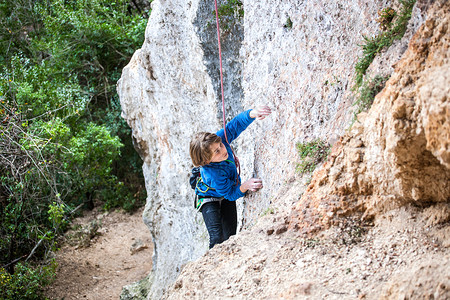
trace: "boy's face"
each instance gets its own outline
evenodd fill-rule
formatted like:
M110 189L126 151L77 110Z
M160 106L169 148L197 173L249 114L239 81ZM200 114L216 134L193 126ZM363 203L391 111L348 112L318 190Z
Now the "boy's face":
M211 144L210 149L213 154L210 162L218 162L225 161L227 158L228 160L228 153L226 149L226 148L222 142L218 143L215 143Z

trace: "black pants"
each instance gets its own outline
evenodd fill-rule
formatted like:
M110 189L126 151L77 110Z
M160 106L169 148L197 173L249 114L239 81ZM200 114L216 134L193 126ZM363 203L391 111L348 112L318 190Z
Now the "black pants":
M208 231L210 239L209 248L211 249L214 245L219 244L228 239L232 235L236 235L237 225L237 217L236 202L225 200L220 201L205 203L201 209L204 221Z

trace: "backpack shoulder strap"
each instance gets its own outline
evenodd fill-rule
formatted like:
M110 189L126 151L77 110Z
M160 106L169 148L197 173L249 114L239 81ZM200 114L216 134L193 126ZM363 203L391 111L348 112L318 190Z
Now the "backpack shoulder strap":
M208 186L203 180L201 174L200 167L194 167L191 171L191 175L189 180L191 186L195 191L196 187L198 191L202 193L206 193L209 190L215 190L215 189Z
M208 186L203 180L201 176L201 173L197 180L196 186L197 190L201 192L201 193L205 193L209 190L215 190L215 189ZM203 190L202 190L199 185L200 181L202 186L203 184L203 186L207 188Z

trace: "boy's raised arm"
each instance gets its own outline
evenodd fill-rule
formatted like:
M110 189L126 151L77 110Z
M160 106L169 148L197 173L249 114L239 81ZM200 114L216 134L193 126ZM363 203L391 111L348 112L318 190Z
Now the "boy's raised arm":
M254 120L254 119L261 120L267 116L271 114L271 109L267 105L263 105L256 108L245 111L241 113L234 118L226 125L228 141L230 143L240 135ZM217 136L218 135L222 137L224 136L223 128L217 132Z

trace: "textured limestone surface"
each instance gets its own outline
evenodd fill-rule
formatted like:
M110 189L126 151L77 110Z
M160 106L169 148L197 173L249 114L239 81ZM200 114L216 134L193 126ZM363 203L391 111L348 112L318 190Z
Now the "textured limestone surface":
M371 109L359 117L359 121L336 143L328 161L314 173L311 183L305 192L298 177L286 187L286 191L277 195L275 201L282 198L298 201L290 218L277 207L259 220L255 226L207 252L201 259L188 264L163 299L417 299L448 299L450 295L449 247L450 243L450 173L445 160L448 154L446 146L449 140L447 128L449 119L448 98L449 19L450 3L446 1L435 1L419 29L415 32L403 57L395 66L394 71L384 90L377 97Z
M248 169L265 181L265 188L256 195L251 195L245 199L244 225L251 226L262 211L271 204L273 197L285 189L287 181L293 176L297 162L296 143L301 143L318 138L332 142L345 131L352 115L350 89L353 83L353 72L362 35L372 35L377 29L376 19L379 8L387 5L387 1L245 1L244 43L241 52L244 63L243 74L244 102L246 106L262 103L269 103L275 110L274 116L261 126L253 126L248 130L250 135L255 138L243 152L254 157L254 161L246 159ZM289 18L292 22L292 29L285 25ZM277 205L289 205L282 202Z
M217 69L217 54L213 51L214 39L214 27L208 24L212 22L213 1L153 1L151 15L146 31L144 44L134 55L129 64L123 71L122 77L118 84L118 90L123 110L123 116L133 130L133 139L137 149L144 161L143 168L148 196L146 208L143 217L150 230L154 243L153 266L154 270L149 278L151 287L149 297L158 299L167 284L173 281L184 263L202 255L207 249L207 234L200 214L193 209L193 194L188 183L189 172L192 167L188 152L188 146L191 135L199 131L214 131L220 128L217 93L218 86L218 74L209 74ZM241 100L242 94L239 77L241 65L238 54L240 46L240 27L237 23L233 28L236 34L224 37L225 46L223 51L225 74L227 80L225 89L229 98L227 106L227 113L232 116L242 110Z
M239 200L240 229L252 228L270 205L280 211L288 211L304 190L304 184L294 182L297 161L296 144L318 138L334 143L348 128L352 115L352 94L353 72L360 50L362 35L371 35L378 31L377 11L394 2L387 0L374 1L306 0L264 0L260 1L244 1L244 18L232 24L222 35L222 45L224 65L226 110L228 121L241 110L267 103L275 112L263 122L256 122L233 143L242 165L242 178L259 177L264 180L264 189ZM207 233L200 214L192 208L193 196L188 183L189 172L192 166L188 154L188 144L193 133L200 131L217 131L221 126L221 107L218 76L218 56L213 15L213 1L154 0L143 47L136 51L117 86L124 117L132 129L135 145L144 161L143 167L148 197L143 219L149 228L154 242L153 271L145 285L149 287L148 299L158 299L175 279L186 263L198 258L207 251ZM435 175L443 168L439 161L448 162L448 144L441 140L442 132L436 131L436 118L427 118L427 111L438 116L448 107L448 100L440 98L441 106L415 100L413 104L421 107L416 111L425 114L420 120L424 132L415 134L413 128L391 128L386 134L384 126L370 133L377 142L377 137L392 133L389 137L395 139L396 130L406 130L428 149L406 160L405 167L422 162ZM446 173L438 175L439 180L431 187L421 184L416 189L404 190L401 185L413 184L417 175L401 168L402 161L389 162L386 167L398 166L398 173L377 169L391 183L379 182L378 190L387 191L393 185L395 194L407 202L429 192L438 200ZM395 44L396 50L386 54L386 58L375 69L391 74L393 65L404 52L411 36L426 18L426 10L417 5L406 37ZM429 75L419 70L415 76L422 81L423 88L409 87L400 93L408 113L409 89L425 98L446 93L436 88L429 89L427 84L438 72L445 72L441 65L433 67ZM364 183L356 189L363 197L374 190L366 176L363 170L358 169L348 176L354 186L361 174ZM400 141L381 154L392 156L406 150ZM287 218L286 214L278 218L279 226L272 229L278 233L286 231ZM360 145L352 141L352 158L361 160ZM394 119L391 113L374 122L390 125L386 118ZM298 215L291 219L292 228L303 221ZM392 109L377 98L379 109ZM381 159L374 144L372 159ZM292 185L299 185L298 190L288 192ZM344 148L342 140L334 146L340 149ZM298 193L296 197L283 197L290 193ZM364 127L359 124L353 130ZM350 171L340 170L344 175Z
M447 203L450 199L450 168L448 167L450 151L450 106L449 99L450 77L450 50L449 13L450 3L443 1L437 1L427 20L412 37L408 49L401 60L395 66L395 71L388 81L383 91L377 95L369 112L360 114L358 120L334 147L328 161L315 175L311 183L294 210L290 225L306 232L312 232L340 222L343 216L361 217L370 218L381 212L407 204L428 205L442 202Z

